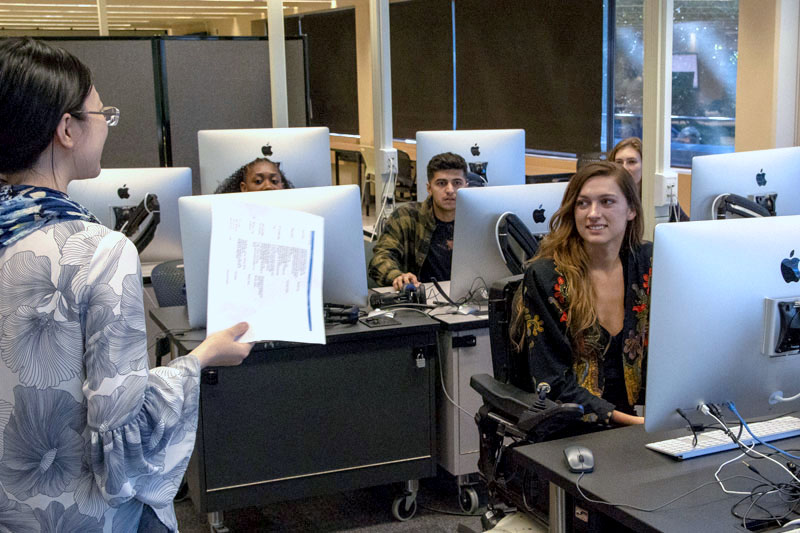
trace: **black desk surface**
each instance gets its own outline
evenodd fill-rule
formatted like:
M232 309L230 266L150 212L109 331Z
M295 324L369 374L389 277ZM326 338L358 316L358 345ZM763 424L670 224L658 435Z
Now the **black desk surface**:
M581 489L590 498L608 502L625 503L644 508L653 508L714 479L714 473L722 463L736 457L739 451L730 451L682 461L676 461L657 452L645 448L645 444L688 434L682 430L663 433L646 433L641 425L593 433L586 435L524 446L516 449L516 458L543 478L563 488L575 497L578 505L598 510L630 528L640 531L686 532L697 531L702 533L744 531L741 520L731 515L731 506L743 496L725 494L717 483L710 484L658 511L644 512L626 508L593 504L580 497L575 486L578 475L569 472L565 462L563 449L570 444L580 444L592 450L595 460L595 470L581 479ZM744 466L740 460L725 467L720 474L721 480L738 475L753 479L734 479L724 483L728 490L749 491L762 481ZM782 473L772 462L744 458L767 477L776 481L788 481L788 474ZM774 443L784 450L800 450L800 438L791 438ZM746 505L738 510L746 510Z
M342 324L330 325L326 327L326 340L328 344L402 335L413 335L418 333L436 331L439 327L439 323L435 320L422 314L414 312L401 312L398 319L401 323L397 325L371 328L360 323L354 324ZM155 308L150 311L150 316L158 327L169 335L171 340L187 351L194 349L197 345L205 339L206 333L205 329L189 329L187 310L185 306ZM265 343L255 343L254 352L269 348ZM289 343L281 342L281 347L295 346L303 346L299 343Z

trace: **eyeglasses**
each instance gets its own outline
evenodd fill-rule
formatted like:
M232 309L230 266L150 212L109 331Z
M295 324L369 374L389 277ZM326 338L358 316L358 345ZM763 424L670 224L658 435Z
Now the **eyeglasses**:
M107 106L98 111L88 111L74 112L69 114L75 115L92 114L97 114L102 115L106 121L108 126L111 127L115 126L118 124L120 116L120 112L119 108L112 106Z

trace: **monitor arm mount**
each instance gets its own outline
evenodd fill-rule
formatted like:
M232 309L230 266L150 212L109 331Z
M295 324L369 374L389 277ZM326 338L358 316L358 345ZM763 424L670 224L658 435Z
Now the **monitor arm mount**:
M726 219L732 216L740 218L747 218L768 217L772 215L766 208L753 201L739 195L727 193L716 197L712 203L712 219Z
M136 207L131 210L127 220L123 223L119 230L122 233L132 241L140 254L146 248L153 238L157 227L160 222L160 206L156 194L147 193L144 198Z

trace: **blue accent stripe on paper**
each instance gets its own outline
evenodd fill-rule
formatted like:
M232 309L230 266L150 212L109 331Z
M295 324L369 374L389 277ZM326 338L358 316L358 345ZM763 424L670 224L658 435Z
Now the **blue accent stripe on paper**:
M309 331L312 331L311 299L310 297L311 287L311 283L313 267L314 243L315 232L313 230L311 233L311 244L310 255L309 268L307 288L307 305L308 323L308 327Z

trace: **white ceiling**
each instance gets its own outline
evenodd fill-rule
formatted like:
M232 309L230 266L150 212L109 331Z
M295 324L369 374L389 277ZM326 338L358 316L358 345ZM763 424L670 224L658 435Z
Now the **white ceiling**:
M132 30L146 30L150 31L167 30L174 26L241 17L251 17L266 18L267 0L105 0L109 31ZM0 0L0 30L80 30L87 31L98 30L98 9L96 0L38 0L23 2L12 0ZM352 5L353 0L284 0L284 14L322 10Z

